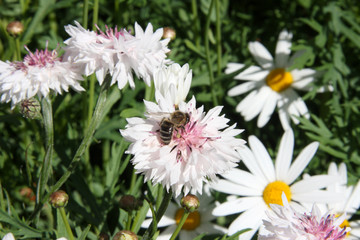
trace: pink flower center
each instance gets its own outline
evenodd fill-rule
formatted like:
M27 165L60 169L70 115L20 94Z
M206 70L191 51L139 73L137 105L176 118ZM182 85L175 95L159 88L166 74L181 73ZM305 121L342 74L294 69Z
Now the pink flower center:
M346 235L346 228L341 229L340 227L334 225L334 220L336 219L334 214L330 215L330 213L326 218L322 217L320 221L317 220L315 216L310 215L310 216L306 215L300 219L301 225L301 226L306 233L313 235L316 239L331 240L340 240L345 239Z
M45 50L36 50L33 54L25 45L25 49L29 52L28 53L24 58L23 62L15 62L11 64L18 70L21 70L26 71L29 65L30 66L45 67L49 65L53 65L56 61L61 61L61 58L58 57L58 52L54 49L53 51L49 51L46 46Z
M172 140L175 146L174 147L177 151L177 161L182 161L188 157L194 149L195 150L201 151L203 146L207 141L212 139L203 135L203 131L206 125L202 125L197 122L198 121L192 122L191 121L183 127L178 128L173 130L173 135Z
M105 26L106 30L104 33L96 24L96 27L99 32L99 34L98 35L105 38L110 40L115 38L118 39L121 37L125 39L125 31L124 29L120 29L120 31L118 31L117 26L113 29L114 28L110 28L107 26Z

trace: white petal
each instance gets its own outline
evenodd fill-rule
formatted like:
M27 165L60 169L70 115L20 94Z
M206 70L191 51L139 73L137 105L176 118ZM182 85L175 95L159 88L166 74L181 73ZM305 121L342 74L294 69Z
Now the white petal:
M241 84L234 87L229 90L228 93L229 96L235 96L240 95L253 89L257 86L256 82L247 82L242 84Z
M279 35L279 36L276 47L275 64L276 68L286 68L286 67L288 63L289 56L291 52L291 44L292 34L288 32L285 30L283 30Z
M229 194L233 194L241 196L261 196L262 194L262 190L256 189L241 185L228 181L221 179L215 183L211 183L211 188L220 192L226 193Z
M12 233L8 233L1 239L4 240L15 240L15 238L13 234Z
M258 93L254 98L254 101L241 111L241 113L244 117L246 121L250 121L251 120L259 114L263 108L265 103L267 100L269 95L273 93L272 92L269 87L265 87L265 86L261 88L260 89Z
M260 129L261 128L267 124L267 123L270 119L274 111L277 104L278 98L278 94L276 93L269 93L269 95L265 102L265 103L260 114L258 118L257 125Z
M318 142L314 142L310 144L305 148L304 148L295 160L289 170L287 177L284 181L288 184L291 184L303 171L308 164L309 163L316 152L319 145L319 143Z
M251 66L246 69L238 74L234 78L238 80L243 80L261 82L259 81L265 80L266 76L269 74L269 70L265 70L257 66Z
M275 181L275 171L274 166L272 160L265 147L256 136L250 136L249 139L249 144L258 164L260 167L264 175L268 181L268 182L272 182Z
M243 64L231 62L232 63L228 63L226 67L225 72L226 74L230 74L239 70L245 66L245 64Z
M333 184L338 180L337 176L321 175L318 175L310 177L299 181L291 185L291 189L294 194L296 194L313 191L321 189Z
M292 158L293 151L294 145L294 136L293 131L290 129L283 134L280 144L275 163L276 179L283 181L286 181L286 177L288 174L289 169Z
M273 59L270 53L269 52L261 43L257 42L250 42L248 46L251 53L260 66L264 69L269 69L273 68Z
M254 234L258 229L262 223L262 220L265 216L265 210L269 208L265 205L265 204L263 205L259 205L244 212L231 223L229 227L229 235L231 235L237 232L238 231L248 228L253 229L252 231L244 233L240 237L241 240L250 240Z
M241 197L243 198L239 198L229 201L227 201L215 207L212 213L215 216L226 216L239 213L247 210L254 207L259 204L263 204L263 200L262 197Z

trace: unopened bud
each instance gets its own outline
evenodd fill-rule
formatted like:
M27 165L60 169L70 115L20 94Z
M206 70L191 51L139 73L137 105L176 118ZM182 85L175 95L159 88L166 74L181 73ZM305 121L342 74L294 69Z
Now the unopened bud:
M98 239L101 240L109 240L110 238L108 234L102 232L102 234L101 232Z
M196 195L189 194L188 195L182 198L181 201L181 206L187 211L191 213L192 212L193 212L199 208L200 204L198 197L194 196Z
M132 232L127 230L122 230L124 231L121 231L115 234L115 237L114 235L113 240L138 240L138 238L136 234Z
M67 205L69 198L69 197L65 191L61 190L54 192L50 197L50 202L52 206L56 208L65 207Z
M23 24L19 21L13 21L8 24L6 29L8 33L12 36L16 37L20 35L24 30L24 28Z
M119 204L121 209L123 209L128 212L135 210L138 210L142 205L142 201L139 200L134 197L135 196L129 195L125 195L121 197Z
M20 195L28 200L32 202L36 200L36 197L32 189L28 187L24 187L20 189Z
M41 119L42 116L41 111L41 106L38 100L34 98L30 98L32 99L27 99L22 101L20 104L20 110L22 115L27 118L34 119Z
M163 38L170 38L170 40L174 40L176 37L176 31L173 29L169 27L164 27L163 30Z

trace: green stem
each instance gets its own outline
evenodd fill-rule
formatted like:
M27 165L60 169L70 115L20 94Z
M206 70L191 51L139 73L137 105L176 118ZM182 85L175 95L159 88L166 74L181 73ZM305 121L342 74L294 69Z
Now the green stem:
M128 212L130 211L126 212L128 213L128 218L126 224L126 230L130 230L131 228L132 216L131 212L132 214L132 211Z
M87 29L88 21L88 4L89 6L88 0L84 0L83 5L84 3L83 12L83 26L86 30Z
M93 30L96 30L96 25L98 22L99 5L99 0L94 0L93 15Z
M46 141L46 152L45 157L42 164L39 180L38 179L37 196L36 203L39 204L42 200L42 196L43 196L48 179L51 173L51 164L53 155L54 139L53 123L52 108L51 101L48 96L43 98L41 102L43 115L43 119L45 131Z
M69 237L69 240L74 240L74 237L70 226L68 222L64 207L60 207L59 210L63 221L67 232Z
M151 80L151 86L147 86L145 83L145 97L144 99L148 101L152 101L154 99L155 93L155 87L153 82Z
M199 22L198 13L197 4L197 0L192 0L192 5L193 23L195 39L195 44L198 50L200 47L199 28Z
M61 178L57 181L55 185L52 186L50 190L47 194L41 201L35 209L31 216L29 220L33 220L35 216L41 209L43 204L48 201L50 195L61 187L67 180L74 171L78 163L88 147L92 143L92 138L103 116L103 112L107 109L105 107L110 84L110 79L106 78L102 85L96 107L91 121L83 139L72 160L68 168Z
M212 0L211 3L207 17L206 21L205 30L205 37L204 35L206 58L207 66L209 74L210 84L211 92L214 106L216 106L218 105L218 101L216 97L215 90L214 82L214 77L211 63L209 45L209 38L210 20L211 12L213 8L215 0Z
M137 177L136 172L135 168L134 170L133 168L132 177L131 175L130 190L130 194L133 195L135 194L136 189L134 189Z
M185 210L184 214L183 214L181 219L180 220L179 225L178 223L177 227L173 233L170 239L170 240L174 240L177 236L182 228L182 227L184 224L190 213L191 212L189 212Z
M217 75L218 77L221 73L221 61L222 57L221 38L221 25L219 0L215 0L216 16L216 36L217 54Z
M16 59L14 60L18 61L21 61L21 57L20 44L20 39L21 38L17 37L15 39L15 57Z
M170 189L169 191L165 191L165 195L159 209L158 210L156 214L156 222L158 223L161 219L165 212L172 198L172 190ZM145 232L143 236L143 240L152 239L153 235L156 233L157 227L158 226L154 226L154 220L153 220L148 228Z

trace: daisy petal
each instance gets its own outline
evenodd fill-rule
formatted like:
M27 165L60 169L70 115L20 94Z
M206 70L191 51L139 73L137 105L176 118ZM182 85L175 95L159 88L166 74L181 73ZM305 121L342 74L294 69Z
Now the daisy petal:
M279 180L284 181L288 184L285 180L288 173L292 157L294 145L294 136L293 131L290 129L283 134L278 152L275 163L276 174L276 178Z
M248 46L251 53L260 66L264 69L269 69L273 68L273 58L271 54L269 52L261 43L257 42L250 42Z
M292 34L288 32L285 30L283 30L279 35L278 42L277 40L275 59L275 64L276 68L286 68L288 63L289 56L291 52L291 44Z
M318 142L314 142L310 144L304 149L301 152L295 160L289 170L287 177L285 181L289 184L293 182L298 177L308 164L311 160L317 150L319 144Z
M268 97L266 101L258 118L257 125L260 129L261 128L267 124L267 123L270 119L274 111L277 104L278 97L279 97L277 93L274 94L271 92Z
M265 147L256 136L250 136L249 139L249 144L257 162L261 169L265 177L267 178L268 182L276 181L275 180L275 171L273 163L270 156L267 151Z

